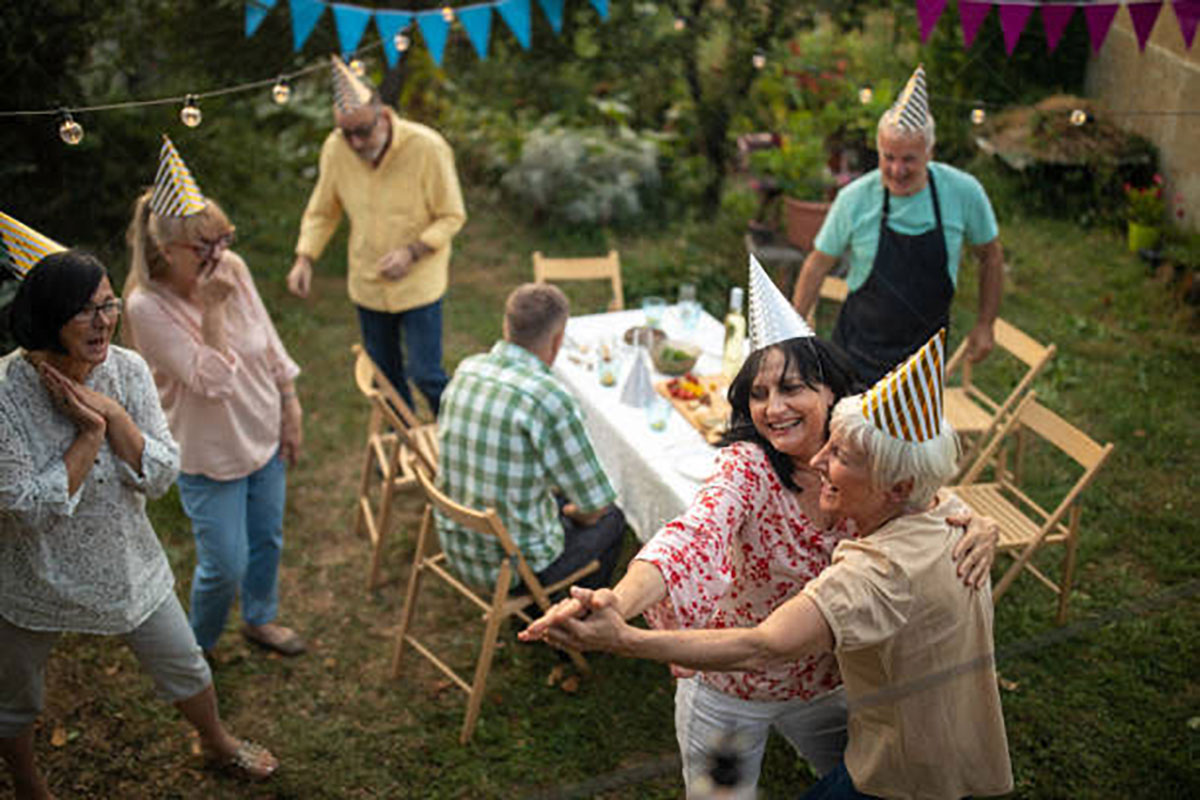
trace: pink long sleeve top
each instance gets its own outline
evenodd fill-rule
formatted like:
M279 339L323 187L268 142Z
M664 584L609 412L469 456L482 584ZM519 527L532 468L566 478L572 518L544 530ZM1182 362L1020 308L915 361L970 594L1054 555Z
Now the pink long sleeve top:
M131 325L135 343L152 370L172 434L180 445L181 472L222 480L240 479L260 468L273 456L280 444L281 401L280 386L294 379L301 371L284 348L242 258L226 250L216 269L226 274L236 288L227 301L225 327L230 354L226 355L204 343L201 326L202 307L156 284L135 289L126 300L126 323Z
M657 566L667 586L668 596L643 614L655 628L727 628L755 626L829 565L834 546L850 535L845 526L827 530L803 511L796 494L784 487L760 446L741 441L719 451L715 472L684 514L664 526L635 557ZM748 701L783 701L795 698L810 699L839 686L840 678L835 657L828 653L759 670L736 672L703 672L699 678L712 688Z

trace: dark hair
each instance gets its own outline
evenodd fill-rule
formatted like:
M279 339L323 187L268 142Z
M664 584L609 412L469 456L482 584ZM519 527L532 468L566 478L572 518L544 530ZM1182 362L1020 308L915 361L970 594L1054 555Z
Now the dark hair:
M9 322L13 337L19 345L27 350L48 350L59 353L65 352L60 340L60 329L88 304L106 274L106 269L96 257L84 251L72 249L43 257L29 270L17 292L10 309Z
M785 359L781 376L786 376L794 370L806 385L814 389L826 385L834 395L829 411L841 398L857 393L864 388L855 371L838 346L816 337L797 337L757 350L750 354L730 385L727 396L732 408L729 427L718 444L722 446L741 441L753 442L762 448L784 486L793 490L798 489L792 477L794 465L790 457L779 451L759 433L752 420L749 407L751 389L768 352L777 349ZM826 438L830 418L826 416Z

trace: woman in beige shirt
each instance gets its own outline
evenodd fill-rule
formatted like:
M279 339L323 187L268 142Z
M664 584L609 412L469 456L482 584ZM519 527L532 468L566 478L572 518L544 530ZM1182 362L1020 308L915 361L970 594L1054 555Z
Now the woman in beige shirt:
M277 575L282 549L286 470L300 454L302 412L293 382L300 370L285 349L258 294L245 262L229 249L235 229L217 203L201 196L199 210L179 216L156 212L150 188L138 199L128 235L132 256L125 292L129 340L151 367L172 432L181 447L181 472L178 481L183 508L192 521L198 558L191 588L191 623L201 647L210 652L215 647L233 602L240 595L245 638L288 656L302 653L306 647L297 632L275 623L278 607Z

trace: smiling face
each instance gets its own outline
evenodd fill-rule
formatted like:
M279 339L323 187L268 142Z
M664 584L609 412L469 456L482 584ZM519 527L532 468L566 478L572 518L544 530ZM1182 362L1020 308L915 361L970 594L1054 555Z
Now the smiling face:
M806 463L821 447L824 441L828 414L834 400L833 392L824 385L813 387L804 382L795 366L786 369L786 357L777 347L766 353L750 388L749 407L751 420L759 434L778 450L801 463Z
M902 134L893 129L885 127L878 132L877 141L880 174L884 185L894 196L909 196L915 194L924 188L928 180L928 165L931 155L924 137L918 134Z
M62 326L59 335L60 342L66 353L65 357L67 361L82 365L88 369L103 363L107 357L109 346L120 316L120 306L108 278L104 277L86 305Z
M358 106L346 112L335 110L335 122L347 143L360 158L373 163L379 158L387 144L390 131L390 122L380 105L372 103L364 106Z
M873 485L868 454L849 440L836 426L831 432L829 439L812 460L811 464L821 475L822 484L819 498L821 511L837 516L854 519L863 534L870 533L877 521L888 517L894 504L889 492Z

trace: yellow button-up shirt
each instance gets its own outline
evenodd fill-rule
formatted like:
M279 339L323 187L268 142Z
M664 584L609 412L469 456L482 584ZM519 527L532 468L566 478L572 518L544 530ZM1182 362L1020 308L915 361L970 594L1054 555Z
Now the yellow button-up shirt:
M391 138L377 166L356 155L337 128L325 140L320 156L319 177L302 218L296 253L317 260L340 223L343 212L350 218L347 282L351 302L375 311L398 312L427 305L440 299L447 289L451 239L467 221L451 147L437 132L423 125L401 119L389 108L383 109L391 121ZM379 277L377 263L383 255L419 241L432 249L399 281Z

